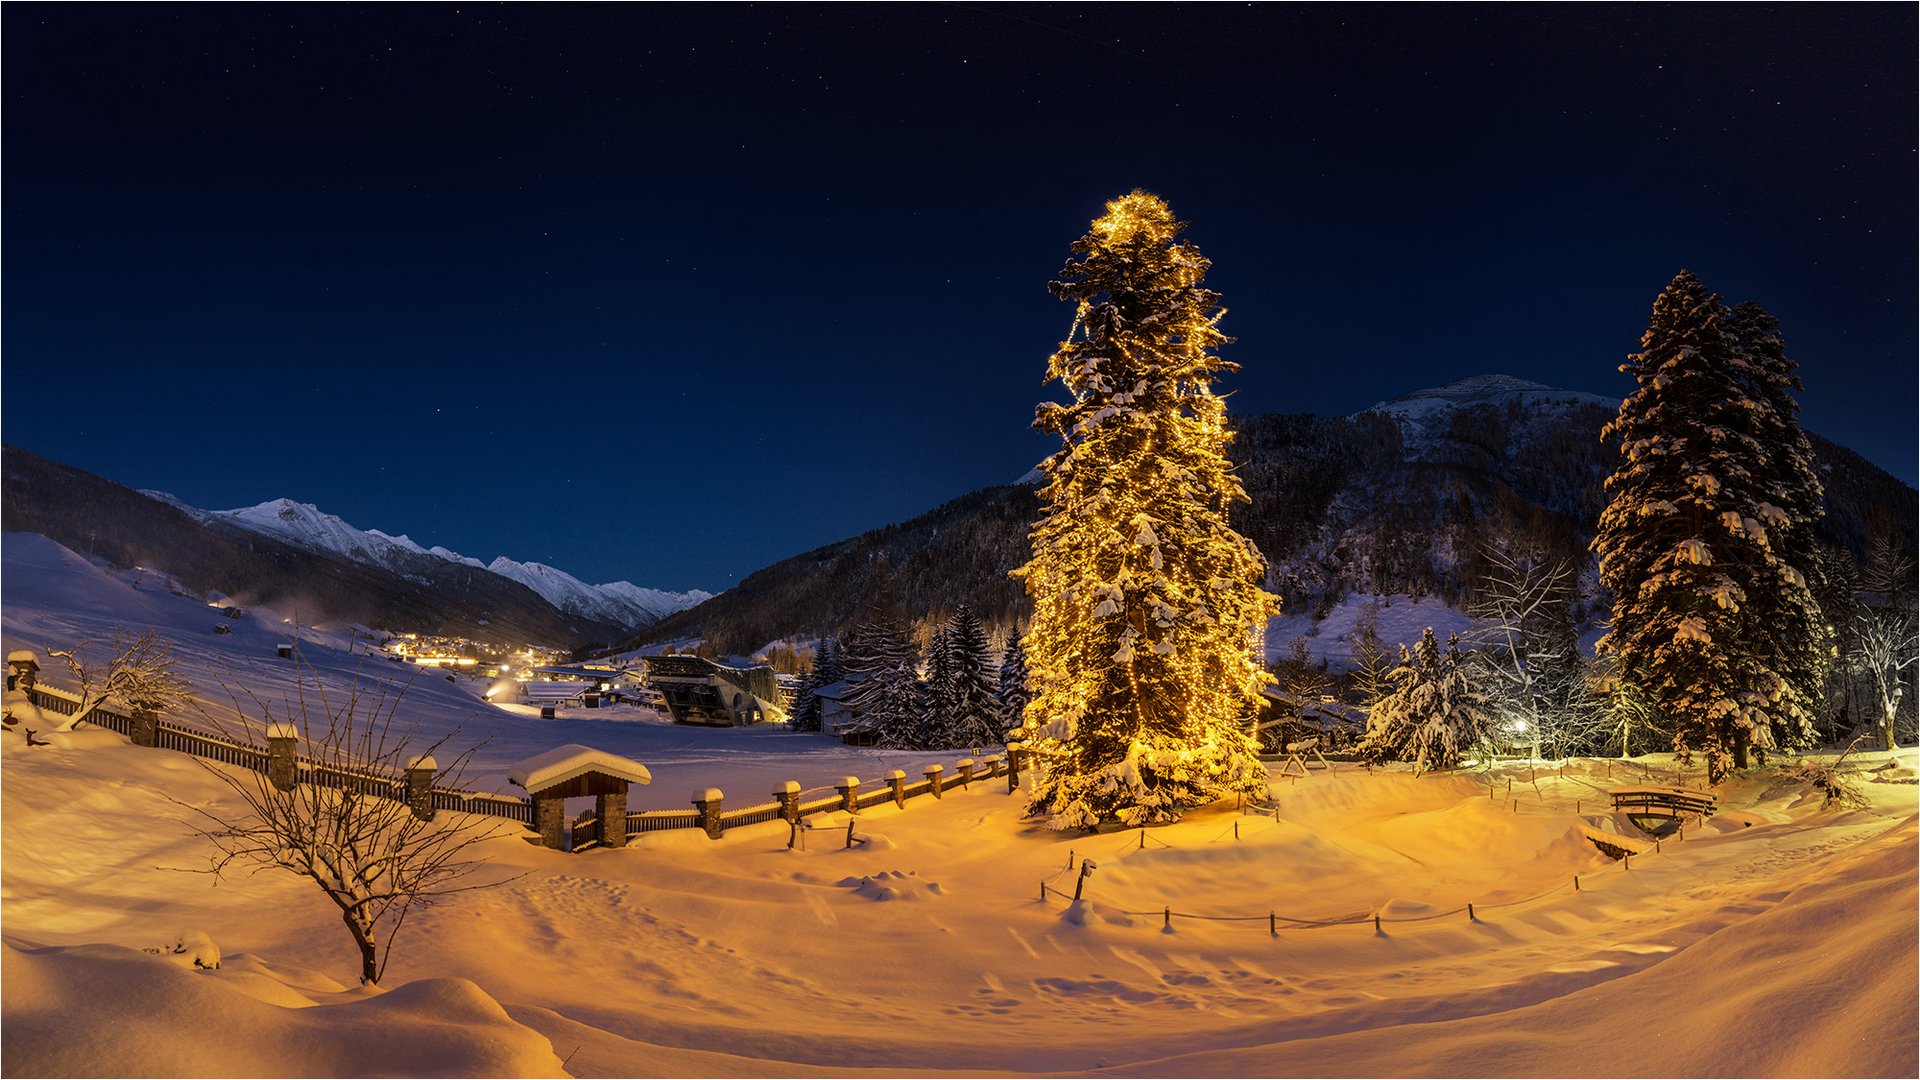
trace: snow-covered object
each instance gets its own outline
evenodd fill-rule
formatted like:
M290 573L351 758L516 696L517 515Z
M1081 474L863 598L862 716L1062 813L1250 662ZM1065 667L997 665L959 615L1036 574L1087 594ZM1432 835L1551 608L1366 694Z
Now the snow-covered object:
M432 771L438 768L437 762L432 754L409 757L405 765L406 771L417 771L421 770Z
M6 660L7 664L26 663L38 664L38 658L36 653L30 650L12 650L7 653Z
M298 729L294 724L286 722L274 722L267 725L265 731L265 737L270 740L297 739L299 734Z
M719 787L709 787L695 790L692 794L692 801L702 803L715 803L724 801L724 792Z
M578 744L566 744L513 765L508 771L508 781L529 791L543 790L591 772L600 772L626 780L631 783L646 784L651 783L651 774L645 766L629 759Z
M221 966L221 953L218 947L206 933L198 930L184 930L172 936L169 943L161 947L160 952L171 960L184 966L205 970L218 970Z
M259 533L344 556L355 561L392 568L400 562L399 555L426 555L428 551L404 535L395 536L376 530L361 530L311 504L280 498L251 507L209 512L213 518ZM478 562L454 555L453 560L478 566Z
M854 894L874 901L919 900L945 895L940 883L922 880L917 872L892 870L857 878L845 878L838 882L839 886L850 888Z

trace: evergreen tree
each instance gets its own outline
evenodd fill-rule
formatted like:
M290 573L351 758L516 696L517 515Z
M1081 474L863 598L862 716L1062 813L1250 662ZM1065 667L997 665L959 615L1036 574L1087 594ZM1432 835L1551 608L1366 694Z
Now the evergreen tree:
M1357 619L1354 635L1352 683L1361 705L1370 710L1378 701L1392 691L1393 685L1390 675L1393 665L1388 656L1388 651L1378 633L1379 604L1377 599L1369 598L1363 603Z
M963 602L956 610L944 634L949 655L947 684L944 693L948 710L943 732L949 747L978 747L997 746L1004 741L1004 729L1001 725L1001 704L993 678L985 629L971 607Z
M864 685L872 688L865 701L863 719L874 733L876 745L884 748L915 750L931 748L934 742L927 727L926 691L911 659L902 658L893 668L878 673Z
M1414 762L1416 773L1456 766L1467 749L1490 746L1493 734L1493 723L1485 694L1481 693L1479 673L1459 648L1457 636L1450 637L1446 652L1441 653L1432 627L1428 627L1412 651L1400 645L1400 664L1390 673L1395 689L1370 710L1367 735L1358 748L1360 755L1374 761L1393 760Z
M888 621L857 625L847 636L843 660L849 680L856 680L848 689L844 702L852 715L846 731L873 733L876 739L891 740L893 746L918 739L924 721L917 671L918 653L904 628ZM911 701L911 712L903 715L902 711Z
M999 732L994 741L1005 741L1006 733L1019 729L1023 723L1023 715L1030 696L1027 689L1028 673L1025 655L1017 629L1009 632L999 671L998 696L1001 706Z
M790 727L797 731L820 731L822 724L822 704L818 696L818 690L842 679L836 641L832 636L820 641L813 664L795 697L790 716Z
M1658 298L1640 349L1622 368L1639 383L1602 435L1621 444L1621 463L1605 483L1610 497L1592 547L1599 555L1601 580L1615 597L1612 625L1599 647L1615 656L1620 678L1638 688L1652 712L1674 724L1673 743L1683 761L1702 754L1712 783L1773 745L1776 726L1794 743L1806 738L1809 694L1800 687L1809 661L1786 653L1808 648L1807 635L1797 630L1778 636L1767 620L1802 616L1811 604L1805 572L1791 565L1770 544L1773 531L1794 532L1796 512L1772 494L1778 463L1766 443L1792 428L1791 418L1778 416L1764 388L1754 321L1743 331L1731 312L1690 273L1682 271Z
M954 656L948 628L943 627L935 630L930 640L927 661L927 676L924 685L925 718L923 728L929 748L955 746Z
M1749 568L1756 580L1746 588L1757 626L1766 627L1754 643L1783 682L1781 694L1767 711L1774 745L1803 746L1815 741L1826 676L1834 650L1835 634L1817 599L1826 571L1813 530L1825 513L1824 496L1811 444L1797 422L1799 407L1792 392L1805 390L1773 317L1749 300L1735 308L1730 327L1747 366L1744 383L1749 397L1768 406L1755 414L1756 437L1766 454L1758 485L1766 500L1761 503L1765 550L1772 559Z
M1212 390L1215 377L1238 367L1219 358L1218 295L1201 285L1208 264L1159 197L1138 191L1109 203L1051 290L1077 305L1074 328L1050 360L1049 374L1062 381L1072 400L1038 407L1035 427L1060 437L1064 446L1043 463L1042 517L1032 533L1033 558L1019 571L1035 607L1025 645L1030 671L1025 741L1038 770L1031 806L1056 828L1091 828L1104 821L1138 824L1178 820L1184 809L1232 794L1263 791L1266 778L1249 727L1268 677L1254 651L1255 634L1278 609L1277 599L1261 588L1266 560L1229 522L1229 507L1248 500L1228 460L1224 400Z

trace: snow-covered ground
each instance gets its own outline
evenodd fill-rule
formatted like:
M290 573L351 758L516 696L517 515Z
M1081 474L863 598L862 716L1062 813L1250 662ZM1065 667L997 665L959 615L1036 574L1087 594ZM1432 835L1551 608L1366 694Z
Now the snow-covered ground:
M1869 808L1840 812L1775 772L1755 771L1720 788L1721 813L1657 849L1601 806L1609 785L1675 779L1667 759L1421 777L1348 766L1274 784L1278 813L1214 807L1147 834L1057 835L1026 821L1003 782L866 811L855 828L869 843L846 850L838 816L793 851L779 822L733 830L718 842L692 831L644 834L625 850L562 855L505 835L483 846L496 888L458 895L408 921L381 991L350 987L357 960L335 911L310 884L272 873L214 883L193 873L209 851L186 827L187 806L230 811L233 794L195 760L85 728L38 748L0 737L0 926L5 1075L495 1075L672 1076L981 1074L1256 1075L1916 1075L1916 786L1864 782ZM635 722L493 720L473 687L431 676L407 695L408 721L434 731L487 716L509 748L587 742L645 762L673 807L703 784L759 790L776 773L811 785L845 770L868 776L887 762L808 737ZM130 586L45 542L9 534L4 545L5 648L41 648L122 625L159 627L198 673L225 662L235 678L285 678L272 653L277 621L213 637L196 602ZM217 972L139 951L205 932L224 954ZM1912 780L1915 753L1866 755L1861 779ZM345 636L308 648L324 680L352 672ZM1070 893L1084 859L1095 863L1080 906L1041 896L1042 883ZM1594 830L1640 852L1626 870L1586 839ZM488 747L487 768L526 754Z

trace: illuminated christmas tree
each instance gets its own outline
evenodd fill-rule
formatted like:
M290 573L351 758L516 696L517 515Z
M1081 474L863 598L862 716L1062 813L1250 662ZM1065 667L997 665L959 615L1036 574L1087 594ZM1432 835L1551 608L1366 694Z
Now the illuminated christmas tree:
M1060 437L1064 446L1043 463L1042 518L1032 533L1034 557L1018 571L1035 607L1024 645L1030 675L1023 736L1038 773L1030 807L1056 828L1091 828L1105 821L1134 825L1178 820L1184 809L1236 793L1262 791L1267 778L1249 729L1267 676L1258 652L1259 633L1278 610L1278 599L1261 587L1267 564L1258 549L1229 526L1229 507L1247 499L1228 461L1224 401L1212 389L1215 376L1238 368L1220 357L1219 296L1201 285L1209 261L1178 235L1183 228L1159 197L1138 191L1109 203L1051 290L1078 305L1073 331L1050 360L1049 374L1062 381L1072 400L1040 405L1034 426Z

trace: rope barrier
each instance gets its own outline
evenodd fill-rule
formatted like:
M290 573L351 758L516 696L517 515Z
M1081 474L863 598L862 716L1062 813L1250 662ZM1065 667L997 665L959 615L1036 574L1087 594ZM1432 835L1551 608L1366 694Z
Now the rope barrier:
M1574 875L1570 881L1530 896L1492 903L1468 902L1459 907L1423 915L1387 916L1379 911L1349 915L1331 919L1315 919L1280 915L1274 910L1265 915L1215 915L1174 911L1169 905L1157 910L1142 911L1113 909L1113 914L1136 918L1162 917L1164 928L1171 929L1174 918L1212 922L1268 922L1270 934L1277 935L1280 921L1288 923L1290 928L1312 928L1373 923L1377 933L1382 931L1383 924L1400 924L1433 921L1466 913L1470 921L1477 921L1477 910L1504 909L1535 902L1557 894L1570 888L1576 893L1584 891L1579 875ZM1080 899L1050 885L1050 881L1075 868L1070 865L1040 883L1040 896L1043 903L1050 893L1070 901ZM1630 855L1621 858L1619 864L1623 873L1630 872Z

